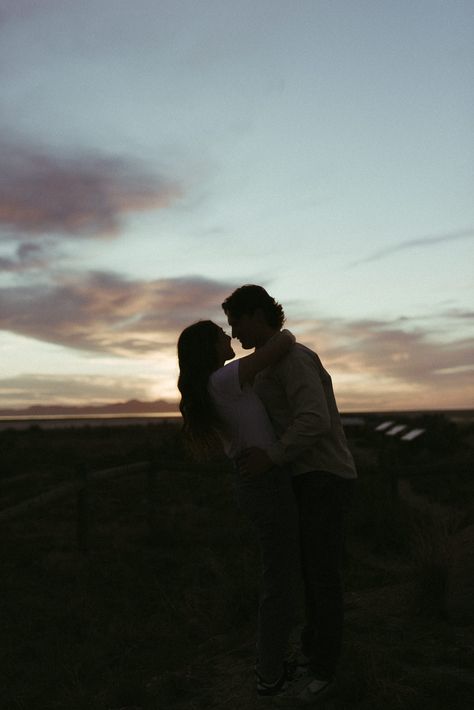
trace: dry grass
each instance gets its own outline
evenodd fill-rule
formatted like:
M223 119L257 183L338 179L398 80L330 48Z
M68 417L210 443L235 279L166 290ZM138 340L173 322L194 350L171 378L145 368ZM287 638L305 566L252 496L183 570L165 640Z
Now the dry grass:
M3 602L1 607L0 710L213 710L248 710L275 705L255 698L252 677L258 560L253 533L235 507L227 472L188 471L161 473L157 486L158 509L153 531L148 525L145 481L137 476L97 484L93 510L92 549L87 557L75 549L73 502L59 504L30 518L13 522L2 536L1 572ZM332 710L358 709L411 710L467 710L474 687L471 671L474 654L473 628L454 628L442 617L444 582L449 560L449 538L453 526L399 505L394 506L385 481L364 467L353 511L347 549L346 574L347 587L346 638L336 697L327 706ZM167 449L179 456L179 443L170 441ZM92 450L97 461L100 451Z

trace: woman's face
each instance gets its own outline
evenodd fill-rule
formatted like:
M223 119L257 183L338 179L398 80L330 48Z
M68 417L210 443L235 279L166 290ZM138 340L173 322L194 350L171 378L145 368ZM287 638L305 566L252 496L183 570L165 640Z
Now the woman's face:
M231 338L224 330L220 329L218 335L216 346L218 355L220 361L224 362L232 359L235 357L235 353L231 345Z

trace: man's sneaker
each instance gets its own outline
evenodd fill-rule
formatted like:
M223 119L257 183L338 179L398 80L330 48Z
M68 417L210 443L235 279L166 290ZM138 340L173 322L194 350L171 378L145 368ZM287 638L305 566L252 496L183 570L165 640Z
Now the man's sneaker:
M293 689L294 695L303 704L307 704L314 703L321 699L326 699L334 690L334 680L321 680L311 675L307 675L305 681L302 681Z
M274 696L278 694L282 693L287 689L289 680L286 667L282 675L277 681L272 684L268 683L256 672L257 688L257 692L259 696Z

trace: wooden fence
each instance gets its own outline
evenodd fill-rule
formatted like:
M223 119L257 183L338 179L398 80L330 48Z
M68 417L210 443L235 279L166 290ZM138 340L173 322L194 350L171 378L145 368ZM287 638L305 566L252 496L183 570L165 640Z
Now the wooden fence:
M148 505L148 522L151 532L156 528L157 502L157 483L159 474L166 471L207 471L221 469L226 466L222 462L205 464L181 463L174 460L161 458L157 460L142 461L121 466L89 472L86 466L79 466L76 472L76 479L59 485L45 492L4 509L0 511L0 523L17 519L33 511L47 506L70 496L76 496L76 538L79 549L83 552L88 552L90 545L90 518L92 487L95 482L132 474L144 474L146 494Z
M90 518L92 487L94 482L126 475L145 474L145 486L148 508L148 521L151 532L156 528L157 502L157 483L159 474L166 471L207 471L224 469L229 465L224 462L201 464L178 462L174 460L159 458L91 472L84 466L78 466L76 479L59 485L50 490L11 506L0 511L0 523L17 519L37 509L42 508L70 496L76 495L76 538L79 549L86 553L90 548ZM399 493L399 479L436 474L436 465L395 465L380 461L377 475L387 476L393 501L398 503Z

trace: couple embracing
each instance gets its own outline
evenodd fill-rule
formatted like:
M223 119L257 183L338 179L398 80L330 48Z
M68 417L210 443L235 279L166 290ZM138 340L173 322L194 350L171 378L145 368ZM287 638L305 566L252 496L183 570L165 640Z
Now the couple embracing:
M235 462L234 482L238 503L255 527L261 554L261 582L257 633L256 684L258 694L299 698L304 704L327 696L332 688L341 649L343 622L343 593L341 571L344 540L344 518L356 475L354 462L346 442L329 375L315 352L297 342L291 332L282 329L285 318L282 306L260 286L244 285L232 293L222 305L232 332L246 350L256 348L252 354L236 360L229 335L211 321L200 321L185 329L178 340L180 407L188 440L196 452L207 452L221 442L227 456ZM301 638L301 662L296 666L287 664L288 641L294 618L296 592L302 574L306 616Z

